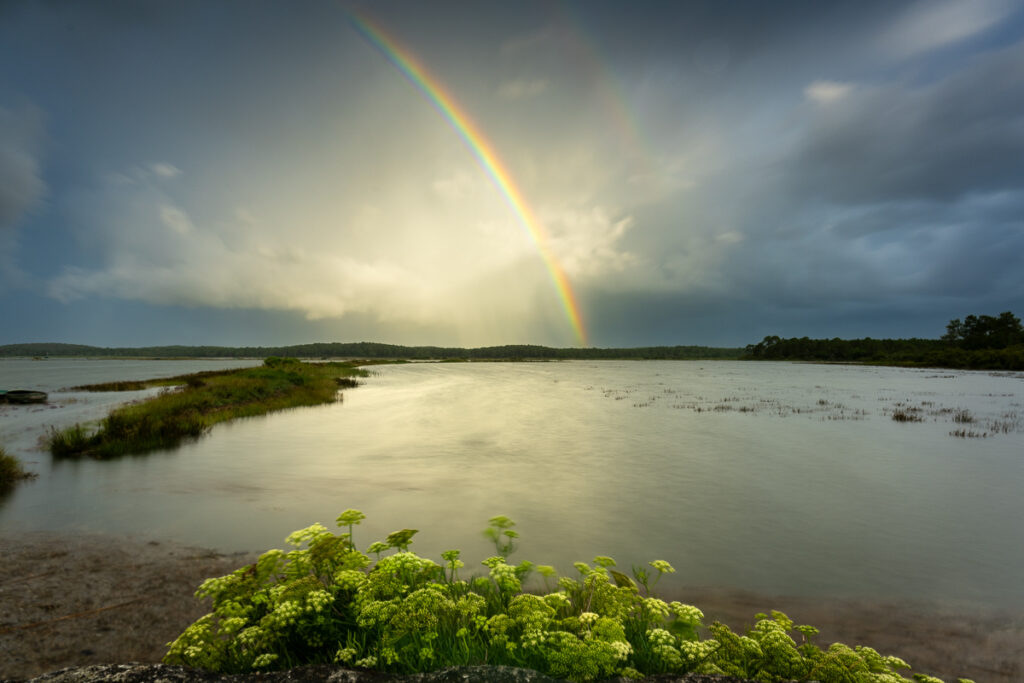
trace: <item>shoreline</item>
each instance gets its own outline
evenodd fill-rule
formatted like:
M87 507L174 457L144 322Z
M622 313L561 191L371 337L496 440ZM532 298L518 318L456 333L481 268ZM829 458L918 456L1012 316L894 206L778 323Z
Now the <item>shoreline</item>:
M224 575L254 560L260 552L227 553L160 541L113 535L35 532L0 536L6 572L0 583L0 679L25 679L69 666L160 662L168 642L209 609L207 604L194 599L193 592L204 579ZM694 604L706 613L706 625L717 619L738 630L752 624L754 613L776 609L787 613L795 622L812 624L822 630L816 640L820 646L833 642L867 646L906 659L916 671L938 676L949 683L962 676L980 683L1010 683L1024 678L1024 614L997 610L968 610L903 601L836 600L764 595L728 589L686 588L659 595Z

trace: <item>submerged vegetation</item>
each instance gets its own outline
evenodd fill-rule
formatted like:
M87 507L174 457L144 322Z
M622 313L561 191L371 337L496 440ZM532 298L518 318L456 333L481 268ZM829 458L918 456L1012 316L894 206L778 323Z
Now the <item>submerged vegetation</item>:
M18 459L6 453L7 452L0 446L0 493L9 491L18 481L36 476L34 473L28 472L24 469Z
M116 408L94 428L78 424L50 434L48 447L55 457L92 457L101 459L177 446L185 439L198 437L216 423L237 418L255 416L289 408L327 403L337 399L339 389L357 386L355 377L366 376L366 371L359 368L355 362L336 363L304 363L292 358L269 357L261 367L207 372L139 383L119 383L78 387L79 390L126 390L162 386L168 387L152 399Z
M482 562L489 573L466 580L459 573L464 567L458 549L443 552L442 565L408 551L415 530L403 529L359 551L352 531L366 516L350 508L336 520L346 531L337 535L318 523L293 533L286 539L294 551L272 550L229 575L204 581L195 595L212 600L213 611L195 622L170 644L164 661L228 673L243 673L317 663L338 663L354 667L402 673L433 671L447 666L473 664L508 665L534 669L555 677L581 682L617 676L637 679L649 674L692 672L722 674L765 681L795 680L828 683L895 683L908 680L898 672L911 668L902 660L865 647L835 643L824 649L813 643L817 628L796 624L783 613L757 614L755 626L742 636L719 622L704 626L700 608L659 599L652 593L661 576L675 570L661 559L623 574L606 555L575 564L577 576L558 576L554 568L525 561L513 566L507 562L518 537L511 519L495 516L486 532L498 553ZM547 589L538 593L524 592L524 582L536 572ZM914 680L935 683L940 679L915 673Z

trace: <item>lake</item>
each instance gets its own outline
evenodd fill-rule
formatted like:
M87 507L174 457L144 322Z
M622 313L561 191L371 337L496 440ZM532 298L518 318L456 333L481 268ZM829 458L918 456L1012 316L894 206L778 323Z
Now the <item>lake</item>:
M493 553L480 533L492 515L509 515L523 538L512 561L528 559L572 572L572 562L609 554L624 568L662 558L674 565L673 585L737 588L769 594L953 601L996 607L1024 607L1024 374L784 363L692 362L427 363L374 367L364 386L345 391L340 402L219 425L210 434L179 449L112 461L54 461L35 444L46 427L101 417L113 403L149 395L58 392L59 387L101 380L143 378L246 363L234 361L59 361L0 360L0 383L50 390L53 407L4 406L0 412L0 443L41 475L0 500L0 533L36 530L104 532L178 541L228 551L281 547L288 532L318 521L330 526L344 508L359 508L369 517L355 532L361 548L404 526L420 529L411 549L440 561L440 551L457 547L474 562Z

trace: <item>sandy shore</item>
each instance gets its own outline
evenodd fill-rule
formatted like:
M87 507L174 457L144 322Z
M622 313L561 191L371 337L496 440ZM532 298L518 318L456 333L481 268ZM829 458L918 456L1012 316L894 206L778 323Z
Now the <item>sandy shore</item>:
M0 537L0 555L4 571L0 584L0 678L26 678L72 665L160 661L167 643L209 608L191 596L203 579L225 574L252 560L258 553L225 555L212 551L110 536L37 533ZM1024 679L1024 614L987 612L899 603L811 600L701 588L666 598L688 601L704 610L709 622L716 617L738 630L750 624L755 612L782 609L798 622L820 627L819 645L836 641L872 646L885 654L896 654L911 663L915 670L939 676L950 682L966 676L980 683L1009 683Z

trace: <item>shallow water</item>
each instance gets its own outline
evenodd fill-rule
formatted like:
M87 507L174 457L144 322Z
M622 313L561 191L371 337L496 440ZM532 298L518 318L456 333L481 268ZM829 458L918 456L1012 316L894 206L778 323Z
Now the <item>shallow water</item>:
M965 601L990 606L1024 606L1019 567L1024 566L1024 431L1024 375L778 363L698 362L567 362L507 364L415 364L384 367L337 403L217 426L209 436L176 450L110 462L53 462L43 453L10 448L42 474L0 502L0 531L39 529L102 531L165 538L227 550L279 548L288 532L319 520L330 527L340 511L353 506L369 515L355 536L361 546L403 527L420 528L412 549L433 557L454 546L475 560L490 554L480 531L492 515L505 514L518 521L522 547L512 556L571 570L571 563L605 553L624 567L664 558L675 566L674 585L703 585L780 594ZM921 422L899 423L890 416L899 409L920 416ZM20 417L4 413L0 439ZM965 409L974 422L953 421ZM950 436L960 429L985 437Z

